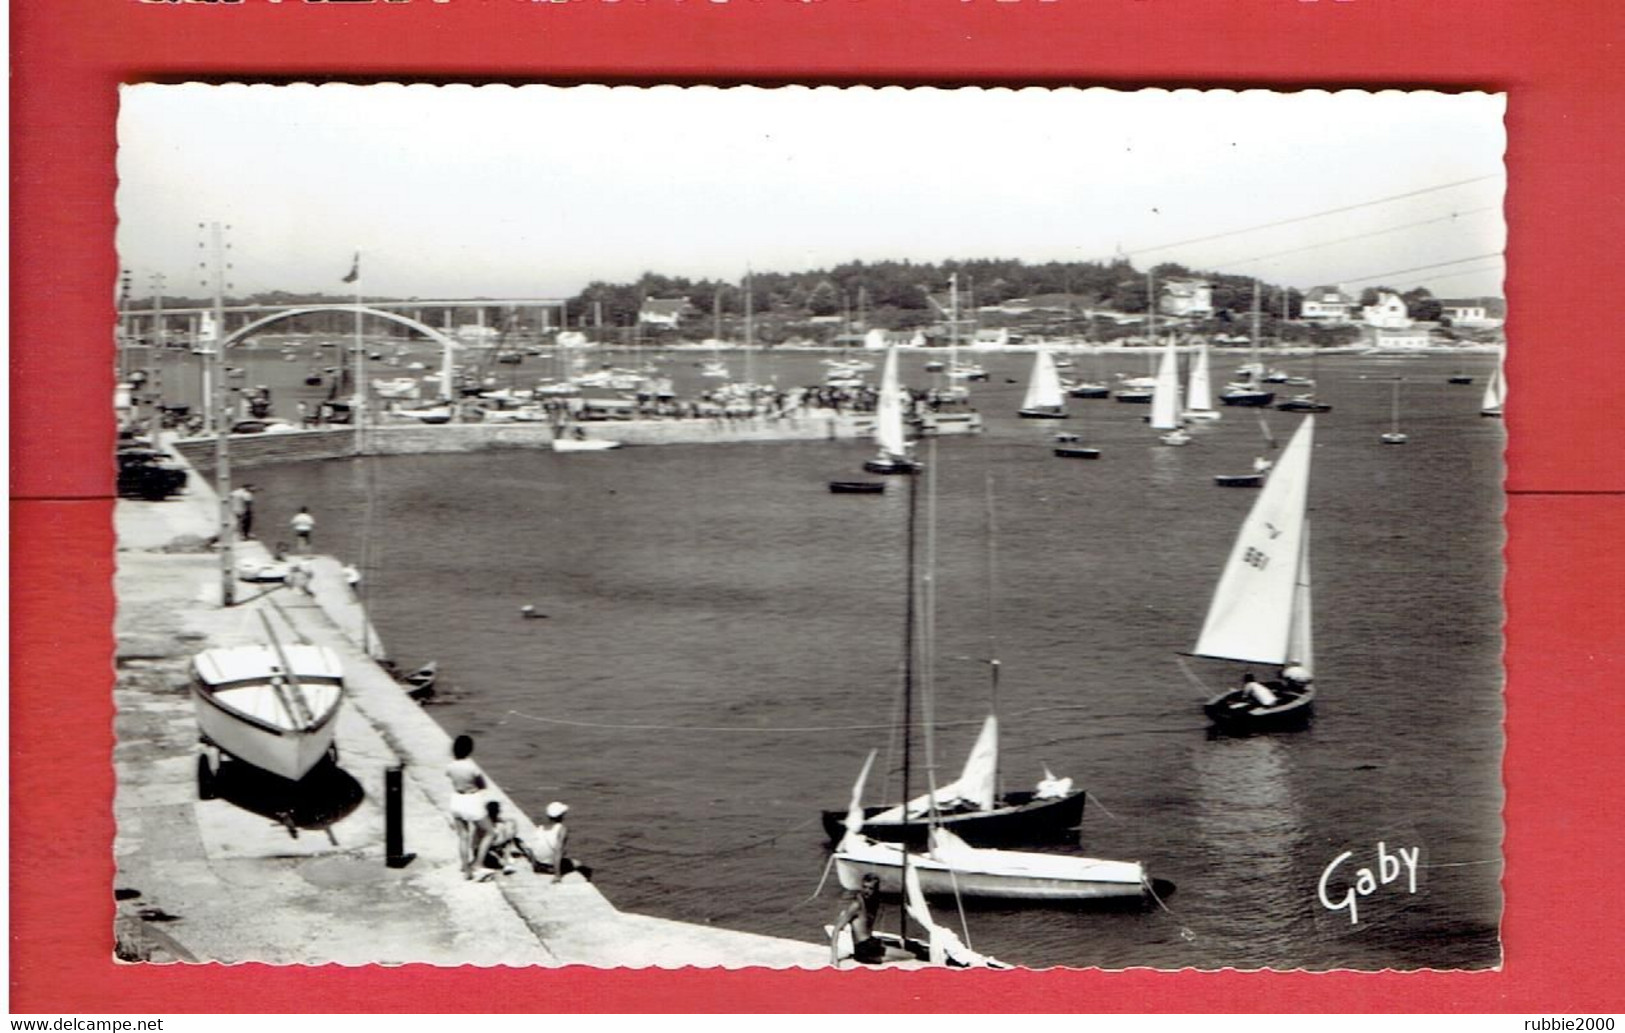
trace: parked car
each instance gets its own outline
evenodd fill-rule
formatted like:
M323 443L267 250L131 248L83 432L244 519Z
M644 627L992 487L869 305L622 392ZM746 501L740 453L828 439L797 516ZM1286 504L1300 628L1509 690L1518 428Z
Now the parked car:
M118 493L120 497L152 501L163 500L183 490L187 478L186 471L163 453L149 448L130 447L118 449Z

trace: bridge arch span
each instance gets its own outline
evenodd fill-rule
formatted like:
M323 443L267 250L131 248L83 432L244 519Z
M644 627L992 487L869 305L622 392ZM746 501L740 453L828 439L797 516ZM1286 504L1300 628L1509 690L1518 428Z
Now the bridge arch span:
M417 331L437 342L445 349L451 350L459 346L458 342L444 333L417 320L391 311L355 305L316 305L290 308L261 317L233 331L224 338L223 347L228 348L238 343L267 326L286 319L302 315L324 312L355 312L384 319Z

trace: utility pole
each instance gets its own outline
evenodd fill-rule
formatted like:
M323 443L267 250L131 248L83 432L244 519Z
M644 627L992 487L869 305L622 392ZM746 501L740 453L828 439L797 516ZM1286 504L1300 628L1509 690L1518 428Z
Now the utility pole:
M231 476L227 441L232 422L224 361L226 335L224 322L225 262L222 224L213 223L209 225L212 262L213 318L213 336L211 352L206 361L213 367L214 419L216 488L219 510L219 545L222 605L227 608L235 604L234 548L237 530L231 507Z
M150 359L149 381L151 394L152 414L151 436L155 445L159 444L163 421L163 365L167 358L165 342L164 318L162 308L165 277L161 272L152 274L154 323L151 343L148 352Z

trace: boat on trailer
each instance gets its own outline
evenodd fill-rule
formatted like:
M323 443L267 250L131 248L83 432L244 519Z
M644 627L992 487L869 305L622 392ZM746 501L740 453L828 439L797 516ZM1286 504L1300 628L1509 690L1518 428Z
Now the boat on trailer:
M342 663L336 653L325 647L301 644L283 645L271 634L269 643L209 649L197 654L192 663L192 698L204 752L199 759L200 790L207 799L224 755L292 782L300 781L324 759L338 760L334 738L344 690Z

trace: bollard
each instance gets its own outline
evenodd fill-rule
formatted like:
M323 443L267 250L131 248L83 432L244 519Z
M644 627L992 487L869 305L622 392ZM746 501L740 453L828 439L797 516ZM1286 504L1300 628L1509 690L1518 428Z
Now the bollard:
M415 858L415 854L405 854L403 847L403 766L397 765L385 768L385 845L387 866L393 868L404 868Z

